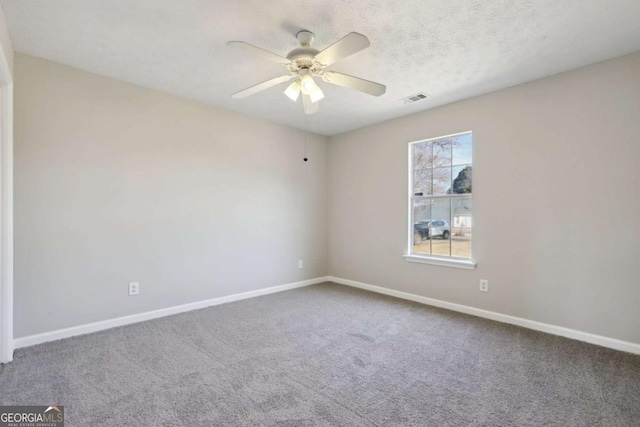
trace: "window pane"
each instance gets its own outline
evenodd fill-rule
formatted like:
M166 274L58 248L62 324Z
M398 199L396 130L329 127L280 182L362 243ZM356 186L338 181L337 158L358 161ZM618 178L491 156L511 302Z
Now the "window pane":
M472 165L465 165L463 166L457 166L453 167L453 175L452 192L455 194L472 194Z
M432 201L431 218L432 218L429 231L429 235L431 238L431 249L433 255L437 255L450 256L450 229L449 225L450 215L450 206L451 200L447 198L445 199L437 199Z
M414 174L414 189L413 194L416 196L426 196L432 194L432 169L422 169L420 170L416 170Z
M433 171L433 190L432 188L433 195L442 195L451 194L451 167L445 168L434 168Z
M444 139L436 140L432 142L433 148L433 167L447 167L451 166L452 154L452 146L453 138L446 138Z
M471 259L472 225L472 212L471 197L465 197L452 199L452 217L451 240L451 255L455 257L466 258Z
M472 167L472 135L469 133L451 137L445 137L424 142L411 144L411 177L413 188L411 188L411 204L413 223L409 225L412 238L410 245L415 254L471 259L472 226L471 221Z
M414 170L429 168L433 167L432 160L432 147L431 142L426 142L422 143L417 143L412 145L413 167Z
M417 200L413 202L414 223L413 226L413 253L424 254L431 254L429 236L429 224L431 216L430 204L430 200Z
M466 134L454 138L453 147L453 160L453 165L472 164L472 134Z

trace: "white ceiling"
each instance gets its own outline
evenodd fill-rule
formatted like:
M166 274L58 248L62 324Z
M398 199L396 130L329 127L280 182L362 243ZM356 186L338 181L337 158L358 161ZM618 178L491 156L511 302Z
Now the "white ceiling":
M307 117L309 130L326 135L336 134L625 54L640 51L640 0L353 0L349 1L265 0L1 0L15 50L143 86L156 89L298 128L305 127L300 99L296 105L282 93L286 85L275 87L243 100L230 99L232 93L282 74L283 67L226 46L228 40L242 40L283 55L298 44L294 35L303 28L316 34L315 47L320 50L352 31L366 35L371 42L371 47L333 65L330 69L386 84L387 93L378 98L319 82L327 97L320 102L321 112ZM421 91L428 92L430 99L406 106L400 99Z

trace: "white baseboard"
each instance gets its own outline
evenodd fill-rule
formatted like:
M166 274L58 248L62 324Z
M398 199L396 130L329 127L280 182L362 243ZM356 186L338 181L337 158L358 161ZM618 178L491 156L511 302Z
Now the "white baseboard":
M136 323L208 307L246 299L312 285L328 281L328 277L320 277L316 278L237 294L212 299L131 315L107 320L48 332L14 339L14 349L31 346L47 342L96 332L112 328Z
M208 307L312 285L328 281L420 303L523 327L551 334L565 337L609 348L640 355L640 344L628 342L598 335L490 311L435 299L355 281L331 276L327 276L226 296L117 318L15 339L13 348L17 349L52 341L95 332L117 327Z
M446 309L509 324L515 325L547 333L577 340L613 349L640 355L640 344L620 340L562 327L490 311L430 298L395 290L346 279L329 276L326 280L336 283L366 290L399 298Z

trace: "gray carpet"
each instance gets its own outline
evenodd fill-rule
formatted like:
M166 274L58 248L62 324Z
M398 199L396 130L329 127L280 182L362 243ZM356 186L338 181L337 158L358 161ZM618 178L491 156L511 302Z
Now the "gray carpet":
M0 404L64 404L68 426L497 426L640 426L640 357L570 340L332 284L323 284L201 310L19 350L13 362L0 368Z

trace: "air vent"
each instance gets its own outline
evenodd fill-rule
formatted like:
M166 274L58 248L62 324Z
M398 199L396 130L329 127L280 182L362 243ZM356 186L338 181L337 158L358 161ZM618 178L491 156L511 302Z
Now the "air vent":
M423 100L429 98L429 97L430 96L423 92L422 92L415 94L402 99L400 100L404 102L404 104L408 104Z

